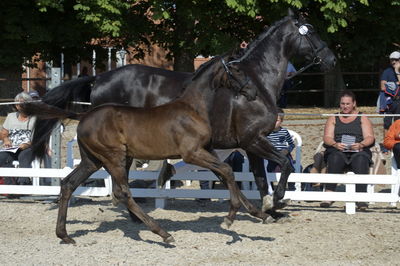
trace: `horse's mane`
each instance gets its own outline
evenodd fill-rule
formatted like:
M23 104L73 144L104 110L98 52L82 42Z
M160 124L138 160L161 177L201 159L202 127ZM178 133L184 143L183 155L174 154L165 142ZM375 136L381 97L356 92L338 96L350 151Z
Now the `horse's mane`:
M210 60L200 65L200 67L195 71L193 75L192 80L193 82L199 76L207 69L217 61L221 59L221 56L215 56Z
M265 41L265 39L274 33L277 28L282 24L293 18L294 17L288 16L286 16L280 20L273 23L272 25L267 27L261 34L259 34L257 38L249 44L246 48L241 51L240 51L235 55L233 55L233 61L241 62L242 61L248 59L248 58L254 51L257 47Z
M272 25L268 27L253 41L244 49L236 49L232 51L221 56L215 56L210 60L202 64L194 73L192 80L194 80L200 75L214 63L224 57L228 55L230 60L236 61L240 62L248 58L254 51L257 47L259 45L269 36L282 24L293 18L291 16L287 16L282 19L273 23Z

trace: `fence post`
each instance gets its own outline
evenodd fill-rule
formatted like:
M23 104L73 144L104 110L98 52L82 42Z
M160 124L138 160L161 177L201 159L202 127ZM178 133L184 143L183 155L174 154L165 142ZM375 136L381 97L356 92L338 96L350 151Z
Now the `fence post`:
M61 168L61 145L60 128L61 124L59 122L53 131L52 130L51 141L51 148L52 152L51 161L51 167L54 168ZM49 89L51 89L61 85L61 68L51 68L51 83L49 87ZM52 178L51 180L51 184L54 185L60 185L60 180L57 178Z
M355 202L346 202L345 205L345 209L347 214L355 214L355 210L356 210L355 206ZM356 190L356 184L346 184L345 187L345 193L354 194L355 194ZM354 174L353 172L349 172L346 174Z

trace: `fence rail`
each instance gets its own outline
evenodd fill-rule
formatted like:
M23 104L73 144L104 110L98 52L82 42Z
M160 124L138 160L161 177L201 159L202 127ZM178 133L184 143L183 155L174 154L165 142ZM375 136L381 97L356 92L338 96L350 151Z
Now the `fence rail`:
M290 191L286 192L285 198L298 201L337 201L346 202L346 213L351 214L355 213L355 202L383 202L395 204L399 201L399 190L400 178L398 171L394 171L392 175L360 175L348 174L344 175L336 174L312 174L294 173L290 175L289 182L304 183L340 183L345 184L346 188L345 192ZM34 181L32 186L24 185L0 185L0 194L19 194L42 195L58 195L60 190L60 186L39 186L38 178L63 178L73 170L69 168L59 169L40 169L8 168L0 168L0 176L7 177L19 176L22 177L33 177ZM165 188L135 188L131 189L132 194L136 197L156 198L156 207L164 208L165 204L165 200L169 198L206 198L229 199L229 191L225 189L220 190L214 189L203 190L197 189L172 189L171 189L168 183ZM111 178L105 170L99 170L90 177L92 178L105 179L105 187L80 187L75 191L74 195L90 196L107 196L111 194ZM254 183L250 184L254 179L252 173L248 172L235 173L235 181L243 181L247 184L242 191L249 199L260 199L259 193L255 188ZM190 172L178 173L171 180L202 180L215 181L219 180L209 171L200 171L198 172ZM372 190L367 193L360 193L355 191L355 184L383 184L392 186L391 192L387 193L377 193ZM147 180L152 180L156 183L159 172L155 171L131 171L129 175L131 178ZM267 175L269 180L279 180L280 173L272 173Z

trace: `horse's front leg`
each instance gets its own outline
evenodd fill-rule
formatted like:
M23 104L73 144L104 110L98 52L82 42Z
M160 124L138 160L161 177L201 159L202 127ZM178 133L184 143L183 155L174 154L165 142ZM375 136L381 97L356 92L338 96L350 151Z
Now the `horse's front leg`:
M254 176L255 182L259 191L261 199L263 199L268 193L268 187L265 169L264 164L264 162L262 158L248 151L246 151L247 156L249 161L250 168Z
M273 210L282 208L287 205L286 201L282 201L285 194L285 190L288 178L291 172L295 171L294 170L288 158L283 154L277 150L275 148L267 139L265 136L258 136L250 145L246 147L246 151L247 151L264 159L273 161L279 164L281 168L281 176L277 186L274 191L273 198L272 207L269 203L269 195L263 196L263 209L264 211L268 210L273 209ZM262 186L263 191L260 191L260 194L266 191Z
M163 164L158 177L158 181L157 183L160 189L161 188L162 188L168 180L170 180L172 176L176 173L174 166L168 163L166 159L165 161L164 159Z

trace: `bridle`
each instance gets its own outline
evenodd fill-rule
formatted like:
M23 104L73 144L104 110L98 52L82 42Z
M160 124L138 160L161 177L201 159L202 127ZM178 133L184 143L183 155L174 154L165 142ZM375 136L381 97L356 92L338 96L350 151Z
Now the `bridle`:
M322 58L318 56L318 53L322 50L327 47L326 43L324 42L318 47L313 41L311 37L311 35L314 31L313 25L309 24L301 24L297 21L295 24L298 28L299 33L301 38L299 47L300 47L302 39L303 36L307 41L312 50L312 52L313 58L311 62L305 66L301 68L288 77L287 76L287 80L291 79L296 76L300 74L309 68L315 65L318 65L322 63Z
M326 43L322 41L322 45L317 46L311 37L312 33L314 33L314 27L310 24L306 23L302 24L297 21L294 24L298 27L298 31L300 35L300 40L299 49L304 36L312 51L313 58L311 62L305 66L301 68L288 77L287 76L287 80L291 79L296 76L300 74L312 66L321 64L323 61L321 57L317 55L320 51L327 47ZM233 60L227 62L221 57L221 62L228 77L238 83L240 88L239 92L250 82L250 78L246 75L245 81L243 82L234 75L230 69L230 65L237 63L241 63L244 57L243 55L241 58Z

